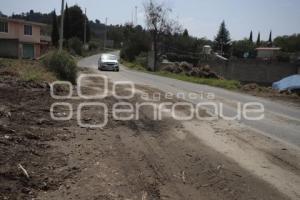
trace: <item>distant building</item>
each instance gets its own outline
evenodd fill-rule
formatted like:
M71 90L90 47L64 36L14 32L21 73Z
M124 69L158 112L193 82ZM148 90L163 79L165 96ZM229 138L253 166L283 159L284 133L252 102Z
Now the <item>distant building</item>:
M203 53L206 55L210 55L212 51L212 47L209 45L204 45L203 48Z
M282 49L275 47L258 47L260 48L256 48L257 54L257 58L264 59L270 59L277 58L275 57L279 54L277 53Z
M34 59L38 57L43 53L44 53L49 46L51 42L51 38L49 37L41 36L41 28L46 26L45 24L10 18L0 17L0 57L23 58Z

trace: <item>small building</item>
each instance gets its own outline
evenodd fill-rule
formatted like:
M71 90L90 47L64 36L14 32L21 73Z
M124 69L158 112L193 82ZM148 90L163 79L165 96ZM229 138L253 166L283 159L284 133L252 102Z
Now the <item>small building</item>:
M212 47L209 45L204 45L203 48L203 53L206 55L210 55L212 51Z
M51 38L49 41L49 37L41 37L41 29L47 25L45 24L18 19L14 19L10 18L0 17L0 57L20 58L35 59L41 56L41 47L43 51L48 48L51 42Z
M281 49L277 47L258 47L260 48L256 48L257 54L257 58L264 59L271 59L276 58L276 57Z

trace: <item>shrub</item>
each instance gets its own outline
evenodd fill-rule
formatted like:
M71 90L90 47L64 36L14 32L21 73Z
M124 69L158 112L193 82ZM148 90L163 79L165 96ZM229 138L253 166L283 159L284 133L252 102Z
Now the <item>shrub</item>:
M143 52L141 53L137 56L135 58L135 62L140 65L146 68L148 63L148 56L147 52Z
M50 53L44 58L43 63L52 71L57 74L57 75L60 79L69 81L73 83L74 84L76 83L77 73L77 67L75 62L71 56L71 55L64 51L60 52L56 52L58 51Z
M290 62L290 55L289 54L284 52L281 52L276 56L278 61L281 62Z
M167 53L166 55L168 60L174 62L181 62L185 61L189 63L196 64L197 64L200 58L199 56L185 55L174 53Z
M97 43L93 42L89 42L89 50L94 50L98 49L98 47Z
M129 28L128 26L127 38L128 36L127 40L124 41L121 51L121 58L123 59L131 62L135 60L136 56L138 56L143 52L147 52L150 50L151 42L150 43L151 40L150 35L139 26L138 26L134 28Z
M82 47L83 45L79 38L75 37L74 37L68 40L68 47L71 53L72 52L73 52L78 55L82 55Z

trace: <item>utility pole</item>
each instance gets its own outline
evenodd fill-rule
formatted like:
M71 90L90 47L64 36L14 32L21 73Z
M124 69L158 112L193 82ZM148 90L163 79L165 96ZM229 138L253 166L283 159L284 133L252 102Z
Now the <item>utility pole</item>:
M108 19L106 16L105 23L105 29L104 36L103 47L105 50L106 46L107 34L107 23Z
M86 11L86 7L85 9L85 16L84 29L84 48L86 48L86 43L87 35L86 31L87 33L87 20Z
M133 27L134 25L134 10L131 10L131 23Z
M138 8L139 7L135 6L135 23L136 27L138 25L138 21L137 12Z
M59 51L62 51L63 47L63 39L64 31L63 33L64 25L64 6L65 2L66 1L62 0L61 11L61 23L60 34L59 47Z

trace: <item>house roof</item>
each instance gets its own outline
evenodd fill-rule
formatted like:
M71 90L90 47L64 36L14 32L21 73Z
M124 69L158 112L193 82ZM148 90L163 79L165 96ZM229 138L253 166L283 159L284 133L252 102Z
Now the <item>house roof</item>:
M260 50L271 51L277 51L282 49L278 47L258 47L260 48L256 48L256 50Z
M0 17L0 21L15 22L25 24L29 24L39 26L47 26L47 24L40 23L36 22L30 21L19 19L10 18L4 17Z

